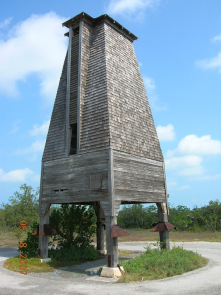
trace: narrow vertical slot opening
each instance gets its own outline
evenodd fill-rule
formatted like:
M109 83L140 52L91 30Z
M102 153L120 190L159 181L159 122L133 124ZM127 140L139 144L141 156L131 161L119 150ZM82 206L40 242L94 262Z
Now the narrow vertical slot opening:
M72 124L70 125L71 129L71 140L70 153L68 154L72 155L77 153L77 123Z
M74 36L79 34L79 27L78 27L74 29L73 30Z

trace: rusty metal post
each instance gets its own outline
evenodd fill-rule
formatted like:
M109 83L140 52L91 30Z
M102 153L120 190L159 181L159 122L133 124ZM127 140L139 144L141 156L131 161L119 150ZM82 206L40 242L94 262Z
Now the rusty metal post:
M158 208L158 222L168 222L168 218L167 209L166 203L156 203ZM162 231L164 232L159 231L160 241L161 250L162 249L166 249L170 250L169 233L168 229L167 231Z

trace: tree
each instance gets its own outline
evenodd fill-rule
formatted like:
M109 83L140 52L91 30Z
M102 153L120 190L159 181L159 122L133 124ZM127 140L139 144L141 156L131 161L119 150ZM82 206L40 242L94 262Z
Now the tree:
M74 205L62 204L60 208L56 208L51 212L50 219L50 226L57 231L57 235L52 237L53 242L58 241L59 246L67 248L73 246L82 246L87 247L90 245L92 236L96 231L96 216L93 207L91 206Z
M203 228L207 230L214 231L221 229L221 202L220 202L217 200L213 201L211 201L210 200L209 205L201 207L202 208L195 207L193 210L194 222L199 228Z
M144 208L142 204L135 204L131 206L126 206L119 212L118 219L118 223L121 227L126 228L151 228L153 223L157 221L158 220L157 213L157 207L156 205L152 205L145 207Z
M179 230L181 231L186 230L192 225L193 221L191 210L185 206L184 206L178 205L180 206L170 208L169 221L171 223Z
M38 188L35 192L32 187L25 184L24 184L20 186L20 192L15 191L14 196L9 197L9 203L5 204L3 202L2 207L0 214L1 223L4 228L13 229L17 227L18 229L19 225L19 221L23 220L27 221L27 224L30 225L35 221L38 221L38 200L37 196L39 195L39 190Z

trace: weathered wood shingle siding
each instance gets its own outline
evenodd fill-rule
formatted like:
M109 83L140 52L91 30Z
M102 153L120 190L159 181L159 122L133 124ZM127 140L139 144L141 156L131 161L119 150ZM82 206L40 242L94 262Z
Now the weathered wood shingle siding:
M81 203L97 201L102 201L102 206L107 216L117 214L121 202L166 202L166 192L163 165L163 157L141 75L132 42L109 25L105 23L94 26L84 23L82 29L82 34L73 36L71 46L70 95L70 109L66 107L67 57L65 61L52 116L43 158L42 175L42 192L41 197L42 203ZM79 154L65 156L65 148L66 142L65 137L66 117L65 112L69 109L69 124L78 123L80 132L80 145ZM81 101L78 106L78 97Z
M81 138L80 153L84 153L107 149L109 146L109 120L107 98L106 64L105 57L105 47L104 24L102 24L94 28L90 28L90 26L85 24L84 26L82 40L82 72L81 76L83 81L82 87L83 91L81 97L83 96L83 102L81 105Z
M77 106L78 86L78 72L79 52L79 34L78 34L74 36L73 36L72 40L71 53L71 62L70 81L70 104L69 119L69 123L70 125L76 123L77 123Z
M163 167L163 163L158 161L147 159L137 156L116 151L115 150L113 154L114 180L114 190L115 200L118 200L130 202L136 201L143 202L161 202L165 201L166 192L165 191L165 184Z
M105 47L107 82L107 90L109 110L110 134L111 146L113 149L160 161L163 161L163 157L154 124L142 77L140 71L132 42L105 23Z
M46 141L43 156L42 161L48 161L65 157L66 137L66 101L67 79L67 54L66 56L61 76L57 93L55 101L51 118L50 124Z

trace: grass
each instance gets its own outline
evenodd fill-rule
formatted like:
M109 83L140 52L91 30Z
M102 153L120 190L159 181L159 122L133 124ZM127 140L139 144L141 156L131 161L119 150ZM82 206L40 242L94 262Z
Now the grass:
M0 247L6 246L17 247L18 245L18 238L15 237L13 232L9 232L1 231L0 229Z
M53 265L53 263L41 263L39 258L26 258L27 272L33 272L37 273L44 272L49 272L55 270L56 265ZM6 260L3 265L6 269L17 272L24 271L19 268L20 264L20 258L18 257L13 257Z
M196 269L204 266L208 263L208 259L204 258L200 255L191 251L187 251L180 247L175 247L170 251L166 250L152 249L148 248L146 253L142 254L136 258L126 261L121 262L121 266L123 266L126 274L121 277L118 281L118 283L126 282L139 281L161 279L177 275L180 275L186 272L192 271Z
M155 249L148 249L147 252L127 261L121 261L121 265L127 273L119 279L118 282L126 282L159 279L182 274L186 272L191 271L204 266L209 261L197 254L179 247L174 247L171 251ZM41 263L38 258L26 258L27 264L27 272L48 272L53 271L57 268L63 266L77 264L88 260L87 258L77 257L72 257L72 259L68 256L66 261L58 261L59 257L53 257L52 261L48 263ZM217 242L221 242L221 232L178 232L174 231L170 231L170 241L175 242L200 241ZM153 233L146 229L125 229L131 235L124 237L120 237L119 242L136 241L159 241L159 233ZM18 239L11 233L6 233L0 232L0 246L18 246ZM20 257L13 257L4 261L4 267L13 271L19 272L20 261ZM133 252L129 251L119 251L119 257L126 257L128 258L132 256ZM71 253L61 253L61 257L63 258Z
M85 248L81 247L71 247L64 249L62 248L58 250L49 250L49 257L51 258L51 262L47 263L41 263L39 258L26 258L22 260L27 267L27 272L47 272L52 271L59 267L72 265L81 263L85 261L98 259L100 257L94 247L89 247ZM8 269L14 271L19 272L21 271L19 267L21 258L18 256L7 259L3 266Z
M135 253L133 251L125 250L118 250L119 257L128 257L126 256L130 255Z
M217 242L221 242L221 232L212 232L208 231L200 232L193 232L185 231L181 232L173 230L171 231L170 232L170 241L175 242L181 242L200 241ZM158 241L159 239L159 233L157 232L154 233L149 231L152 229L124 229L130 234L129 236L121 237L117 240L120 242L139 241ZM0 247L2 246L6 246L17 247L18 245L18 238L16 238L12 232L6 232L0 231ZM93 241L96 242L96 238L94 236Z
M170 233L170 241L175 242L191 242L198 241L217 242L221 242L221 232L212 232L208 231L200 232L192 232L186 231L178 232L180 231L171 230ZM151 229L124 229L130 234L129 236L121 237L117 240L120 242L139 241L158 241L159 239L159 233L157 232L150 232Z

